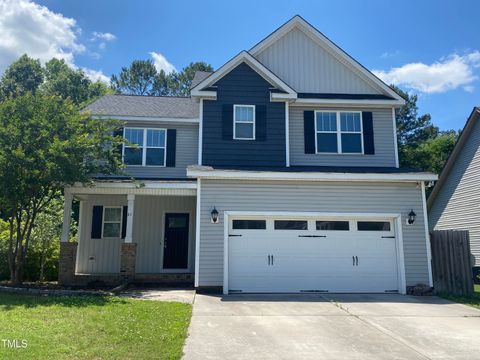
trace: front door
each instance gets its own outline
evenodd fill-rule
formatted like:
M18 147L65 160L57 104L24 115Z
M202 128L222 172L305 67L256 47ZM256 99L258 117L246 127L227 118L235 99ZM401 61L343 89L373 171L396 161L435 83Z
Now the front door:
M165 216L164 250L163 261L163 268L168 269L186 269L188 266L188 246L189 214L185 213L166 213Z

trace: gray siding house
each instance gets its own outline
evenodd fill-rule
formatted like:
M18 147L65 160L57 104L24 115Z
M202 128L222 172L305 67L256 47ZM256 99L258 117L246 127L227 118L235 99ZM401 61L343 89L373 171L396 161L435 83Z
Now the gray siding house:
M408 287L421 283L432 287L431 265L424 184L436 179L436 175L399 168L394 110L405 103L401 97L301 17L295 16L248 51L242 51L213 73L197 72L192 84L191 96L186 98L107 95L85 108L95 117L120 119L125 124L119 134L129 141L121 150L126 172L118 176L99 176L93 186L76 185L65 189L65 217L61 248L59 280L64 284L83 285L89 282L153 281L190 283L199 288L214 288L227 294L234 292L392 292L405 293ZM80 202L78 242L69 241L69 221L73 199Z
M454 149L446 163L434 188L428 200L429 217L431 230L445 230L449 229L460 230L469 230L471 251L475 258L474 266L477 272L480 268L480 120L480 107L475 107L470 115Z

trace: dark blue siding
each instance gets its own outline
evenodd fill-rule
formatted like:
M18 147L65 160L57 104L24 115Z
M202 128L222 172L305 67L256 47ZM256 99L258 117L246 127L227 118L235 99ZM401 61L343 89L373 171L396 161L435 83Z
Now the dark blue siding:
M202 161L203 165L220 166L285 166L286 149L285 138L285 103L270 102L270 91L271 85L247 65L243 63L234 69L216 83L217 89L217 101L205 100L203 108L203 140ZM265 139L248 141L228 139L224 139L222 135L222 104L241 104L262 105L266 106L266 134Z

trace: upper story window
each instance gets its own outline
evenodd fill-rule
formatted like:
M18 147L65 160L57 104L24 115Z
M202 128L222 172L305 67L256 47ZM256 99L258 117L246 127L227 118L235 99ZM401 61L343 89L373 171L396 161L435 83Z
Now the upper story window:
M153 166L165 166L166 160L166 129L132 128L124 128L124 136L128 143L124 145L123 156L124 163L128 165Z
M316 153L362 154L363 154L363 146L362 125L361 112L322 111L315 111Z
M234 109L233 134L233 138L237 140L255 140L255 105L234 105Z

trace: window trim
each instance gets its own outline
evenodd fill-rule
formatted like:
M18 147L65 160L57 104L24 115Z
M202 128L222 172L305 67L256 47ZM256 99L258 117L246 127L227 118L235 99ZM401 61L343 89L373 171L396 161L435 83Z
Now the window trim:
M352 155L356 156L360 155L364 155L363 125L362 111L344 110L330 110L326 109L324 110L315 110L314 113L315 137L315 154L328 155ZM356 113L360 115L360 132L356 132L344 131L341 130L341 113ZM326 134L336 134L337 138L337 152L318 152L318 133ZM342 134L359 134L361 141L361 152L354 153L350 152L343 153L342 148ZM317 129L317 113L336 113L336 131L321 131Z
M234 104L233 107L233 139L236 140L247 140L252 141L256 140L256 106L254 105L240 104ZM252 124L253 126L252 138L241 138L236 136L236 125L237 123L244 124ZM252 108L253 110L253 122L237 120L236 117L236 108L238 107L245 107Z
M166 167L167 153L167 140L168 142L167 135L168 129L164 128L154 128L150 127L145 128L141 127L124 127L123 132L123 138L126 139L125 134L126 129L143 130L143 145L137 147L142 149L142 164L125 164L124 157L125 159L125 148L134 148L126 144L122 144L122 161L126 166L141 167ZM148 148L157 149L164 149L164 165L150 165L146 164L146 157ZM159 130L165 132L165 143L164 147L147 146L148 130Z
M102 221L101 238L104 239L120 239L122 238L122 234L123 214L123 206L103 206ZM120 218L119 225L120 223L119 232L119 236L109 237L105 237L104 234L104 227L105 223L118 223L118 221L106 221L105 218L105 212L107 208L110 209L119 209L120 211Z

